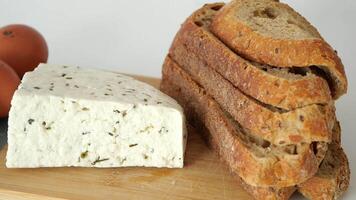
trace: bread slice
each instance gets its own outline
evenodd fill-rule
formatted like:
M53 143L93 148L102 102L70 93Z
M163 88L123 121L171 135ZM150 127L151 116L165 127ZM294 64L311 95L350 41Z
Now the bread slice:
M339 151L334 151L336 142L332 142L333 146L328 151L328 156L325 158L329 159L331 154L335 157L339 157L343 164L348 166L340 167L335 167L332 169L329 167L325 167L325 159L318 172L315 176L298 186L299 191L308 198L313 199L321 199L318 197L325 197L322 199L331 199L340 196L342 192L346 190L349 182L349 170L347 160L344 154L340 154L339 148L335 148ZM203 138L207 140L208 144L219 153L220 157L225 163L230 163L226 159L230 158L224 154L226 153L219 144L215 142L208 128L201 122L202 117L201 113L197 113L198 102L194 101L194 97L187 95L187 90L177 86L177 82L170 81L165 75L161 83L161 90L177 100L183 107L190 123L202 133L206 133ZM245 190L256 199L273 200L287 200L296 189L294 186L281 188L265 187L258 187L247 184L238 174L236 171L231 171L236 179ZM337 122L333 134L337 139L339 134L341 133ZM319 193L317 188L324 188L328 188L321 190L329 192L322 195ZM322 174L333 174L333 176L322 177Z
M190 124L197 130L203 134L203 138L210 146L213 149L220 154L224 151L219 151L220 147L216 145L217 143L212 142L210 135L211 135L210 131L206 127L201 121L200 115L195 111L194 106L196 104L191 101L189 96L185 95L185 92L182 92L182 89L175 84L164 77L161 83L161 90L170 96L178 100L178 101L183 107L186 115ZM259 200L288 200L297 188L293 186L293 187L274 188L270 187L258 187L247 184L236 172L232 171L231 172L235 179L254 199ZM225 160L226 156L219 156L219 157L223 163L228 164Z
M346 155L341 146L336 142L332 142L334 143L329 144L328 151L316 175L310 179L305 182L298 185L298 191L306 197L306 198L316 200L331 200L338 199L347 189L349 185L350 177L350 171L348 161Z
M321 191L329 191L321 196L327 199L331 199L340 196L342 192L347 189L349 182L349 169L346 156L340 147L340 136L341 130L338 122L336 120L333 130L333 142L327 152L327 155L320 166L320 168L315 176L305 182L298 185L299 191L308 198L315 199L321 195L316 188L325 188ZM199 111L199 101L204 102L205 98L209 98L205 91L199 90L202 94L197 99L189 93L190 88L179 87L183 80L179 80L179 74L171 78L172 72L165 73L173 65L177 65L167 57L163 71L164 75L161 85L161 90L177 100L182 105L185 110L186 115L190 123L202 133L206 133L203 138L207 140L208 144L219 153L221 159L229 165L232 162L228 160L232 155L226 155L226 151L220 146L218 142L214 141L213 133L202 123L202 115ZM256 199L288 199L295 189L293 186L284 188L264 187L258 187L247 184L243 179L239 177L238 172L233 170L233 174L244 189L252 195ZM327 149L324 145L320 147L314 146L316 155L319 159L318 164L323 159ZM332 157L336 158L335 166L331 167L330 161ZM213 99L211 105L207 109L212 109L212 113L215 113ZM323 174L327 174L327 176L323 176ZM202 97L203 94L207 97Z
M244 94L203 61L197 57L194 53L187 50L186 46L177 40L175 40L170 50L170 55L179 65L182 68L218 102L222 108L228 112L243 127L252 134L266 140L273 145L284 145L304 143L311 143L317 141L330 142L335 118L333 101L324 106L314 104L290 111L283 112L271 106L263 104Z
M175 40L179 40L187 46L188 50L194 53L211 67L227 79L244 93L264 103L286 110L291 110L313 104L327 104L331 99L330 91L326 80L312 73L312 70L297 70L300 68L290 69L284 69L265 66L250 62L237 55L233 52L211 33L207 28L215 14L224 4L217 3L215 4L208 4L195 12L188 18L176 35Z
M207 127L211 134L209 135L211 143L219 148L219 153L233 171L239 175L247 184L254 186L269 187L283 187L292 186L305 181L316 173L318 166L317 157L313 150L313 146L305 143L296 145L279 146L269 145L267 141L249 134L246 130L233 120L229 114L221 109L219 105L208 95L206 91L202 88L185 72L171 59L167 56L163 69L163 79L174 83L180 88L182 95L187 100L181 103L184 108L189 105L191 110L195 112L202 123ZM179 101L180 97L175 99ZM161 89L165 92L165 88ZM189 111L186 115L190 115Z
M248 59L261 63L273 66L286 67L298 67L302 69L306 67L314 66L328 78L332 94L335 99L339 97L347 91L347 80L345 74L343 65L340 59L329 44L325 42L318 32L308 21L286 4L269 0L233 0L219 11L212 21L211 28L212 32L218 36L221 40L236 52Z
M332 139L332 143L333 142L341 146L341 129L339 121L336 120L336 122L333 129Z

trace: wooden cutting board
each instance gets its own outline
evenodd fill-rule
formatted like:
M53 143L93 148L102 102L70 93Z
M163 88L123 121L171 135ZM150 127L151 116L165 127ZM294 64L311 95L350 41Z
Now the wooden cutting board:
M206 146L198 133L190 128L186 153L185 164L184 169L130 168L96 169L94 168L51 168L29 169L8 169L5 167L6 147L0 151L0 199L9 199L13 200L20 199L71 199L75 200L102 199L173 199L241 199L245 200L252 199L238 184L229 173L227 168L219 162L218 157L210 150ZM160 80L151 78L135 77L158 88Z

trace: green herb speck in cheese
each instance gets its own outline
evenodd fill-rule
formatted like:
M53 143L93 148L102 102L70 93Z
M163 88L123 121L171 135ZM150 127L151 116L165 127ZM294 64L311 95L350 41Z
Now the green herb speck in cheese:
M52 86L55 84L53 82L49 84Z
M108 91L112 91L112 89L108 88L107 89Z
M36 120L32 119L28 119L28 122L31 126L32 124L32 123Z
M164 127L161 127L161 128L158 132L161 134L165 132L168 133L168 129L167 131L166 127L162 126Z
M61 77L65 77L66 75L64 72L61 76Z
M126 96L125 92L124 94L123 92L122 96Z
M88 156L88 151L84 151L86 152L82 152L80 155L80 158L84 159L85 158Z
M150 125L145 127L144 129L140 130L140 133L147 132L149 132L149 130L154 128L152 124L150 124Z
M118 84L121 84L122 82L123 81L119 81Z
M143 99L145 103L146 102L149 101L145 98Z
M40 87L36 86L32 88L39 90L40 89L42 89Z
M64 85L68 87L69 85L69 83L67 83Z
M149 158L146 154L143 154L143 158L146 160Z
M79 88L79 86L78 85L74 85L75 88Z
M157 104L162 104L162 102L158 101L157 100Z
M126 89L127 94L128 93L131 93L137 91L134 89Z
M91 133L88 131L84 132L82 132L82 135L86 135Z
M63 68L68 68L68 66L63 65Z
M151 95L144 93L143 94L149 97L151 97Z
M137 143L135 144L130 144L129 146L130 148L138 145Z
M117 121L114 123L119 124L120 124L120 121Z
M100 159L100 155L92 164L93 165L97 164L97 163L109 160L109 158Z
M46 130L50 130L51 128L50 124L49 126L44 120L42 123L42 125Z
M125 159L124 157L121 161L120 159L120 163L121 165L124 164L125 160L126 162L127 160L126 156Z
M70 80L74 78L71 77L66 77L66 79Z
M114 113L120 114L121 112L118 110L113 110Z
M108 135L113 136L114 136L114 134L110 132L108 132Z
M84 107L83 106L82 111L89 111L90 109L86 107Z
M123 118L124 117L127 115L127 111L123 111L122 114Z

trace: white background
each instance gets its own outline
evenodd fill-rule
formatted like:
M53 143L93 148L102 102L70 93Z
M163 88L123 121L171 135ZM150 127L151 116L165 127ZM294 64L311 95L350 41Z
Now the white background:
M109 69L129 73L159 77L162 63L172 40L180 25L191 12L210 0L143 0L139 1L117 0L63 0L59 1L29 0L0 0L0 26L15 23L23 23L34 27L43 34L49 44L49 63L62 64L69 64ZM356 199L355 177L356 171L356 131L352 125L356 125L356 82L356 0L281 0L288 3L303 15L313 24L317 27L326 40L337 50L344 63L349 82L349 93L337 102L337 116L342 123L343 133L343 144L351 163L352 174L352 185L344 199Z

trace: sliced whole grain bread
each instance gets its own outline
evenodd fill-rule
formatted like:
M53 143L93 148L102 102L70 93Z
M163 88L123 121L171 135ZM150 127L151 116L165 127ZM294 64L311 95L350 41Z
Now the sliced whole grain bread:
M220 150L221 148L216 143L212 142L210 135L212 134L210 132L200 120L199 114L194 111L194 103L190 99L190 98L183 94L180 87L173 83L167 79L163 79L161 83L161 90L170 96L178 100L178 102L184 107L185 114L188 118L190 125L191 125L202 134L203 138L211 148L221 155L224 151ZM293 187L274 188L270 187L260 187L252 186L248 184L235 172L231 170L231 174L234 178L254 199L259 200L288 200L292 194L297 188L293 186ZM226 164L229 164L223 159L227 156L219 156L220 160Z
M194 105L195 103L190 100L190 98L182 93L182 89L175 84L168 80L169 79L164 78L161 83L161 90L170 96L176 99L183 106L185 114L186 115L191 126L192 126L202 134L203 138L211 148L215 150L220 155L219 157L221 161L228 165L228 162L225 160L227 156L220 156L224 152L217 144L217 143L212 141L211 134L209 130L200 120L199 114L195 112ZM256 200L288 200L297 188L293 186L291 187L276 188L268 187L260 187L252 186L248 184L235 172L230 170L231 174L238 183Z
M336 122L333 129L332 140L332 142L339 144L341 147L341 129L340 122L336 120Z
M176 99L182 106L189 122L203 133L203 137L220 156L221 160L225 162L243 188L256 199L286 200L297 188L306 198L317 199L336 199L348 188L350 172L346 156L340 146L340 124L335 120L333 104L330 91L335 99L342 94L337 90L343 87L329 66L287 66L273 67L256 63L254 59L241 53L241 55L254 61L249 61L232 52L240 53L223 40L228 45L234 50L231 50L209 31L214 28L210 25L216 14L224 4L218 3L206 5L197 11L183 24L174 41L164 64L161 90ZM252 102L274 114L290 114L311 107L322 108L318 111L322 113L330 112L329 116L328 127L334 122L332 138L332 143L328 145L317 137L313 139L296 141L276 145L277 141L268 136L254 133L258 128L251 130L247 119L259 119L247 115L253 115L257 112L242 112L230 102L240 102L235 99L239 100L244 104ZM298 182L320 164L318 172L312 177L304 182L295 185L291 182ZM270 17L270 11L263 9L255 12L256 16ZM311 35L323 40L317 31L311 30ZM287 125L292 127L298 118L296 117ZM260 118L264 121L274 121L270 118ZM309 120L302 117L298 119L304 122ZM337 159L336 163L331 162L333 157ZM239 112L246 117L237 116ZM288 122L289 117L281 119ZM309 37L301 33L300 37ZM315 113L314 109L309 113ZM326 141L330 141L330 135ZM275 136L279 138L284 136Z
M248 184L252 186L269 187L286 187L295 185L305 181L316 173L318 166L318 160L312 145L303 143L298 145L276 146L272 145L268 146L266 141L260 138L255 137L244 130L244 128L234 121L229 114L221 109L214 99L171 59L168 56L162 69L163 79L175 84L181 93L181 97L174 97L179 102L181 98L185 100L180 102L183 107L188 108L187 117L191 112L196 113L197 118L204 124L211 133L208 137L212 144L219 147L218 151L223 160L228 163L229 167L243 179ZM162 84L161 88L163 92L169 93L170 92L166 89L170 87Z
M209 66L213 68L225 78L247 95L252 97L263 103L285 110L291 110L313 104L327 104L332 99L330 93L327 81L313 73L314 70L308 69L299 70L294 68L286 69L265 66L250 62L236 54L232 51L210 32L207 28L216 13L224 4L217 3L215 4L208 4L191 15L182 26L177 34L173 43L178 40L186 45L187 49L197 55L200 59L205 60Z
M343 65L337 54L329 44L323 39L315 28L303 17L286 4L269 0L233 0L219 11L213 19L210 27L211 31L233 50L244 57L257 62L273 66L286 67L297 67L301 68L315 66L328 79L333 97L336 99L347 91L347 81Z
M316 175L309 179L305 182L298 185L298 190L305 196L310 199L336 199L348 188L350 173L346 156L339 145L340 127L338 122L336 122L333 131L333 142L328 150L327 154ZM161 90L177 100L183 107L186 115L190 123L198 130L205 135L202 136L207 142L220 156L221 160L229 165L231 164L231 155L226 155L227 151L224 150L224 146L214 140L213 133L204 124L201 120L205 117L200 113L199 104L196 100L204 102L205 97L201 96L196 99L184 88L177 86L179 80L175 78L171 81L170 77L164 76L161 85ZM241 186L256 200L287 200L297 188L293 186L279 188L271 187L261 187L253 186L247 183L240 177L236 171L232 170L232 173ZM330 156L337 157L336 165L330 163L331 160ZM202 93L202 95L206 95L205 91L197 91ZM324 149L319 152L323 154ZM168 64L175 64L168 61ZM215 112L214 108L211 112ZM167 61L165 65L167 67Z
M326 105L319 105L315 104L296 109L291 111L283 112L268 105L264 105L252 98L247 96L225 79L205 62L197 57L193 52L188 51L186 46L178 40L175 40L170 50L170 56L183 69L217 101L222 108L226 111L248 132L267 141L273 145L284 145L304 143L311 143L317 141L330 142L335 119L334 106L332 101Z
M332 142L334 143L329 144L328 151L316 175L311 178L303 183L298 185L298 191L306 197L306 198L316 200L331 200L338 199L347 189L349 185L350 177L350 171L348 161L346 155L343 150L341 146L336 142Z

